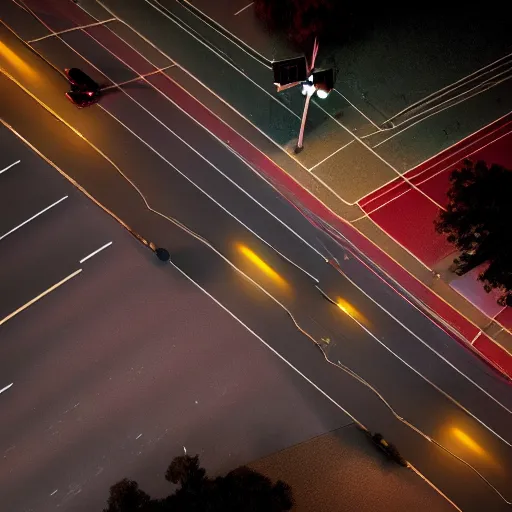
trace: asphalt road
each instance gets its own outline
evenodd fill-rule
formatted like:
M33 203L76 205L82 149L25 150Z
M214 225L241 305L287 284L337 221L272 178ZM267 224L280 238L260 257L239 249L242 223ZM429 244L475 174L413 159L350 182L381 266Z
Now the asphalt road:
M0 318L0 389L14 384L1 393L0 501L5 511L102 510L111 484L126 476L137 479L150 493L160 496L168 490L163 475L171 458L186 449L202 456L203 463L215 474L351 423L350 418L262 344L175 268L160 262L113 219L86 198L6 128L0 128L1 164L19 162L0 174L1 221ZM72 278L4 323L6 316L72 274ZM62 201L6 236L7 232L65 196ZM102 251L82 260L110 242Z
M310 338L299 332L291 318L322 346L331 362L341 361L379 391L397 413L479 470L506 496L512 465L510 443L512 401L509 386L394 291L368 268L317 230L229 150L178 109L167 96L174 86L161 74L154 75L159 92L149 82L133 82L114 94L107 94L99 106L79 112L62 96L66 84L56 70L69 66L96 67L96 75L104 73L103 83L135 79L136 73L82 33L63 36L69 46L53 37L32 45L55 69L24 47L5 27L0 34L3 42L20 60L15 61L3 51L1 66L46 105L45 109L4 75L0 85L12 102L0 105L0 116L100 201L146 238L170 249L177 266L340 405L373 430L378 430L397 442L406 457L465 510L480 510L483 504L494 510L508 509L502 499L470 469L396 419L374 391L325 360ZM324 261L330 252L339 260L347 279ZM324 299L315 284L334 300L343 299L341 310ZM48 109L83 135L80 139L69 127L48 113ZM140 194L159 213L149 212ZM173 218L194 232L178 228ZM83 52L91 64L80 59ZM249 281L233 265L254 281Z

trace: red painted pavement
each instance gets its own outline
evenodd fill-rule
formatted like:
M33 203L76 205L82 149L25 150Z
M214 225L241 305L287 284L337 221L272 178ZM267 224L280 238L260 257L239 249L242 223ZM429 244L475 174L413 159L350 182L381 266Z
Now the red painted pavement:
M336 215L265 155L166 75L159 74L146 78L193 118L225 143L230 146L253 166L274 183L292 195L307 208L341 233L365 254L398 282L460 332L464 338L472 340L480 330L394 261L377 246L348 223ZM25 4L33 9L52 30L62 30L62 24L74 26L96 22L71 1L39 0L25 0ZM140 55L135 55L122 40L114 41L111 32L104 27L99 27L90 34L114 51L120 52L121 59L137 70L147 69L145 63L141 63ZM505 373L512 377L512 356L493 343L486 335L481 334L478 339L478 350ZM427 167L423 172L432 172L429 168L432 161L444 160L438 156L414 170L419 178L422 173L418 168ZM397 180L399 187L403 185Z

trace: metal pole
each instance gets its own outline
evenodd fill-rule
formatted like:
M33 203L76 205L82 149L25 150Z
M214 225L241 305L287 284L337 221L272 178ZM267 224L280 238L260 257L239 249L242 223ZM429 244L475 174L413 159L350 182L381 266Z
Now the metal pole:
M300 153L303 149L303 144L304 132L307 116L310 100L315 91L312 87L312 90L308 92L306 96L304 109L301 124L298 140L295 150L295 153Z

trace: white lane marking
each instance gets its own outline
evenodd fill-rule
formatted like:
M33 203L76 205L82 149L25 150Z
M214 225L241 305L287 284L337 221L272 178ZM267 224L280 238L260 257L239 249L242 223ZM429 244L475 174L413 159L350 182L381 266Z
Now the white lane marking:
M21 160L18 160L14 162L1 170L0 169L0 174L4 173L5 172L21 162Z
M28 41L27 44L32 44L46 39L75 31L102 25L110 22L117 21L117 18L111 18L109 19L95 22L90 24L79 26L75 26L71 28L56 32L53 32L44 36Z
M224 28L230 35L233 39L227 38L225 34L217 29L218 23L205 13L201 11L203 16L209 19L211 23L208 27L214 30L233 44L261 65L262 65L268 69L272 69L271 65L269 65L261 61L269 61L266 57L253 48L251 48L253 52L260 56L261 60L259 60L251 53L247 52L246 48L246 43L243 41L230 31ZM203 18L198 17L194 10L189 10L193 15L202 22L204 22ZM192 5L189 0L183 0L188 4ZM96 0L100 3L101 3L101 0ZM115 15L112 11L111 14ZM157 0L157 3L161 4ZM234 41L235 39L238 43Z
M202 45L217 56L240 74L259 89L262 91L283 108L295 117L300 120L301 116L297 114L290 108L284 104L277 98L271 94L263 87L249 77L241 70L235 66L219 52L209 46L194 34L191 30L180 25L166 13L163 7L159 5L154 5L150 0L143 0L150 6L168 19L182 31L188 34L196 40ZM97 2L102 6L101 2Z
M235 13L234 16L236 16L243 12L244 11L248 8L253 5L254 2L252 2L250 3Z
M379 271L387 277L386 281L371 265L376 265L372 260L358 249L356 245L338 230L327 224L323 229L328 232L333 239L339 243L347 250L362 264L384 283L438 328L444 330L437 322L440 322L457 337L464 339L467 343L473 343L482 333L478 326L465 316L461 314L462 317L478 330L476 337L470 342L459 332L438 315L428 306L425 308L439 318L436 321L425 313L417 304L412 302L418 299L407 290L383 268L379 268ZM448 302L436 293L431 290L437 299L441 300L445 305L450 306ZM406 270L399 262L391 258L392 261L404 270ZM489 338L494 344L502 349L493 338ZM363 237L369 240L362 232ZM500 322L495 322L501 327ZM342 244L348 244L349 248ZM372 218L367 218L373 222ZM408 295L411 299L404 296ZM421 306L425 307L425 303Z
M75 277L82 272L82 268L77 270L49 288L20 307L8 315L0 321L0 326L2 325L38 301L70 280Z
M0 241L20 228L41 215L55 206L63 201L69 197L65 196L60 199L52 204L48 206L22 223L17 226L1 236L0 237Z
M332 89L345 100L351 106L361 115L369 121L376 129L376 131L371 134L377 133L381 131L386 131L382 127L377 124L360 109L353 103L347 98L347 96L340 92L337 88Z
M376 148L387 142L407 130L433 116L441 112L435 111L424 117L419 119L402 129L376 144L371 148ZM494 87L512 78L512 75L498 81L494 82L487 88L481 91L477 91L477 92L467 97L461 99L451 104L443 110L454 107ZM413 118L409 119L412 120Z
M465 407L453 397L439 387L390 348L375 335L364 325L351 315L346 315L352 320L363 330L383 347L391 354L435 389L490 432L507 445L512 447L512 443L505 439ZM477 385L477 387L507 411L510 412L509 410L484 390ZM334 304L337 304L317 285L315 285L322 295ZM399 324L403 326L406 330L410 332L405 326L395 319ZM348 277L347 279L352 282ZM415 337L418 337L412 333Z
M140 433L136 438L137 441L142 435L142 433Z
M317 283L319 280L274 247L258 234L233 214L219 202L184 173L175 165L155 149L147 142L130 128L121 121L114 115L106 109L100 105L101 108L134 136L138 139L165 162L169 165L220 208L257 238L263 243L274 251L286 261L301 271Z
M466 83L467 79L472 77L508 58L512 56L512 53L509 53L504 56L494 61L487 65L482 67L477 70L446 86L440 89L439 89L415 103L396 113L391 117L386 120L383 124L385 124L390 121L397 117L407 110L416 105L423 102L433 96L436 96L440 93L448 89L457 88Z
M298 369L290 362L255 332L233 313L212 295L205 289L190 277L176 265L171 260L170 263L175 268L191 282L212 300L242 326L280 359L305 380L326 398L349 417L356 423L364 427L365 426L339 404L317 385Z
M154 71L141 75L137 74L138 76L120 83L112 83L112 85L100 88L102 92L116 88L120 88L125 85L136 82L150 76L157 74L173 67L175 67L175 64L172 64L159 69L155 69ZM109 50L112 55L114 55L117 60L122 60L115 54ZM89 34L86 34L91 38L96 41L100 44L98 40Z
M103 250L113 244L112 240L101 247L91 253L82 259L81 259L79 263L81 264L83 263Z
M0 394L6 391L12 387L13 385L13 383L10 383L10 384L1 389L0 390Z
M510 76L497 81L496 79L505 74L510 73L510 69L499 73L471 88L465 91L421 111L396 124L392 127L381 130L380 132L385 132L394 131L404 125L408 126L372 147L378 147L384 142L422 122L433 116L441 113L489 90L511 78ZM379 131L374 131L361 137L361 139L367 139L379 133ZM435 100L433 98L429 103Z
M354 138L352 140L340 147L332 153L308 169L309 172L312 172L314 169L322 164L336 154L347 147L354 142Z
M50 495L51 496L55 495L58 491L58 489L54 490Z

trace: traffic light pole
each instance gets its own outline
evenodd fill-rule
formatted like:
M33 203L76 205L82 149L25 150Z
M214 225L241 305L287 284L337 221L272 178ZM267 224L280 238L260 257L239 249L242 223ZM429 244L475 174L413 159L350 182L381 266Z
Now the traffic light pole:
M305 104L303 113L302 117L300 130L297 144L295 149L295 153L300 153L303 149L303 145L304 133L307 116L309 105L311 98L315 92L314 88L310 88L307 92L305 100Z

